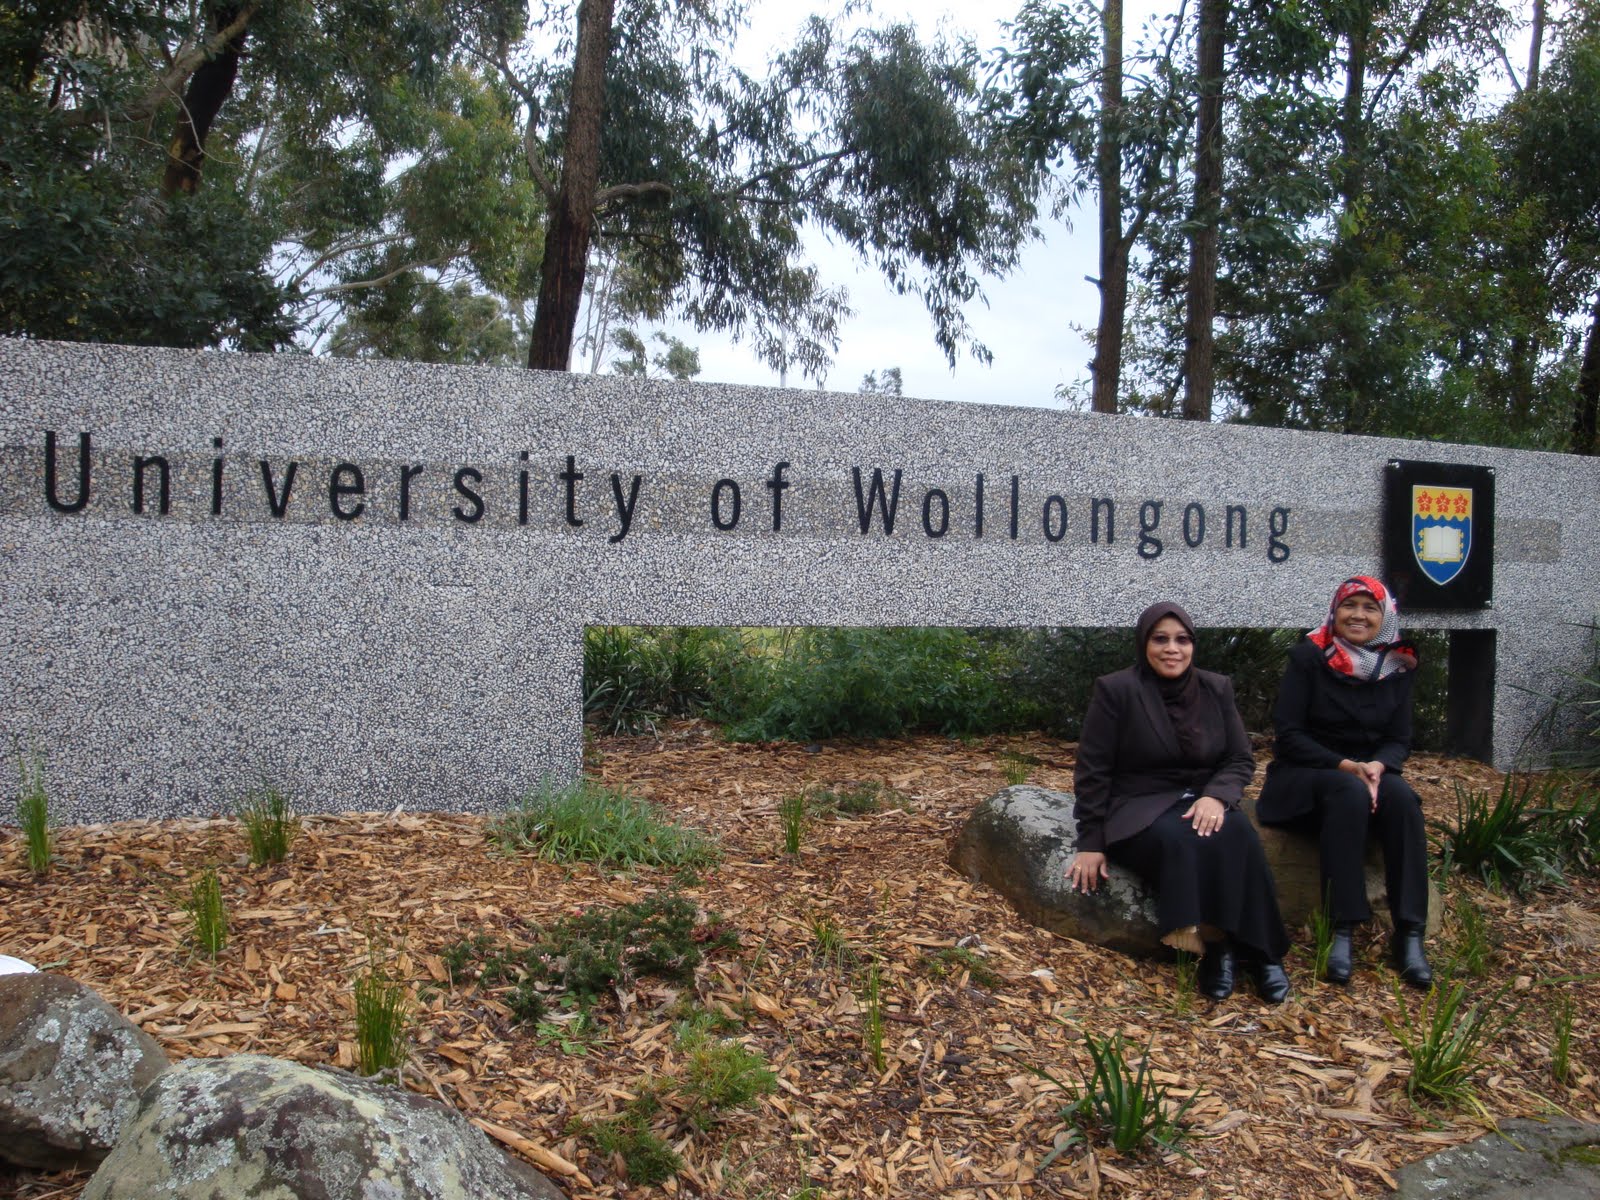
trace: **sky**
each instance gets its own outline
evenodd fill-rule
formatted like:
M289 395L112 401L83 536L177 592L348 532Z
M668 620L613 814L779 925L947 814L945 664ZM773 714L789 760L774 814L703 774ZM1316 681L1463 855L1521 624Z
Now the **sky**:
M1067 220L1042 224L1043 238L1027 246L1020 264L1007 278L981 280L986 303L972 302L965 313L976 338L994 354L989 366L962 352L953 370L934 341L933 325L918 297L896 295L879 273L819 235L810 238L807 250L826 283L845 286L856 315L843 325L840 346L824 384L830 391L856 391L866 373L900 367L905 395L921 398L1052 407L1064 403L1055 398L1057 386L1087 378L1091 350L1081 331L1093 328L1098 316L1098 292L1089 278L1097 272L1094 212L1080 209L1067 213ZM968 6L958 15L945 0L882 0L874 4L874 23L910 19L926 35L940 28L970 35L984 51L1002 43L1001 20L1012 14L1013 5ZM757 359L748 343L735 343L723 335L670 325L664 329L699 350L702 381L778 386L778 375ZM760 69L774 46L783 45L806 11L787 0L753 0L750 26L739 43L738 54L748 69ZM1156 4L1129 4L1129 33L1135 28L1133 15ZM787 386L810 387L816 384L791 374Z

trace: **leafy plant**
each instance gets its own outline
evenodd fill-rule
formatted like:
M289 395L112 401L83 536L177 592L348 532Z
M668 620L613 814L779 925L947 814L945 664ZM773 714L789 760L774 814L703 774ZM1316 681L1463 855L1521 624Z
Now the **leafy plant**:
M796 856L800 853L802 839L807 823L807 797L804 791L788 794L780 801L779 813L783 831L785 853Z
M36 756L30 759L18 754L19 789L16 805L18 823L22 831L26 848L26 860L30 871L36 874L48 874L52 861L52 838L50 830L49 800L44 778L42 761Z
M1406 1087L1412 1100L1427 1099L1455 1108L1466 1108L1485 1113L1472 1081L1489 1043L1496 1037L1506 1022L1495 1017L1493 1006L1507 989L1502 988L1488 1003L1465 1006L1466 986L1456 982L1447 988L1433 987L1422 1001L1416 1019L1412 1019L1398 980L1391 984L1401 1016L1399 1023L1386 1016L1385 1022L1411 1061L1411 1071Z
M208 868L192 884L190 894L183 906L190 922L190 942L201 952L212 958L217 957L226 946L229 932L229 920L218 876L214 868Z
M730 673L730 662L744 654L738 632L698 627L654 628L602 626L586 628L584 642L584 710L586 719L608 734L652 733L664 717L697 715L708 706L721 681Z
M655 806L635 795L607 787L587 778L566 786L556 785L547 780L489 825L489 835L504 851L531 850L539 857L554 862L590 862L609 867L659 866L697 869L714 864L719 854L714 843L698 831L666 821Z
M1550 780L1539 782L1512 774L1505 777L1498 796L1456 785L1456 823L1434 822L1442 843L1445 870L1458 870L1475 875L1494 889L1524 891L1543 883L1558 882L1561 877L1561 833L1558 822L1560 783Z
M299 824L286 793L269 783L264 783L260 789L251 791L237 807L236 814L245 829L249 847L249 862L253 867L285 861L299 830Z
M1062 1118L1084 1139L1097 1129L1120 1154L1132 1154L1149 1144L1171 1151L1189 1132L1181 1122L1199 1093L1190 1094L1169 1116L1168 1092L1151 1075L1150 1049L1147 1045L1136 1070L1128 1061L1121 1033L1103 1041L1087 1033L1084 1041L1092 1065L1083 1072L1084 1085L1075 1101L1061 1111ZM1060 1147L1045 1161L1049 1161L1065 1147Z
M881 972L879 963L874 961L869 964L865 973L861 998L864 1042L868 1057L875 1071L882 1073L885 1068L885 1026Z
M390 976L386 961L388 944L379 935L369 933L367 969L356 979L353 987L358 1069L361 1074L370 1076L400 1067L407 1058L411 1010L411 1002L405 983Z
M1557 1000L1554 1012L1551 1063L1552 1075L1556 1082L1563 1085L1570 1083L1572 1075L1571 1058L1571 1044L1574 1014L1574 1004L1570 994L1562 993Z
M1452 951L1452 968L1480 979L1487 974L1493 951L1493 942L1489 924L1479 906L1463 893L1453 897L1451 906L1454 928Z
M983 956L970 948L959 946L949 946L936 949L924 954L921 961L922 969L933 978L940 979L965 972L971 981L981 987L994 988L1004 981L989 965Z

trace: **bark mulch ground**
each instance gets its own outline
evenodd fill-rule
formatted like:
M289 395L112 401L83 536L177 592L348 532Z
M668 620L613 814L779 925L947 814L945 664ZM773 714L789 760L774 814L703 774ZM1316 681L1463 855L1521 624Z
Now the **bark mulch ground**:
M351 981L368 960L368 928L404 948L396 963L421 998L406 1086L447 1100L578 1197L645 1195L574 1126L618 1111L646 1083L682 1068L671 1015L683 1007L675 989L648 978L602 1005L593 1029L514 1027L502 991L453 987L441 955L462 937L552 921L587 906L626 902L675 886L737 930L739 947L717 951L698 972L692 998L737 1020L737 1035L778 1074L778 1091L702 1132L664 1112L656 1124L686 1159L668 1193L757 1198L864 1196L1353 1197L1385 1194L1400 1165L1480 1134L1494 1118L1561 1113L1600 1121L1594 1050L1600 1019L1592 983L1559 979L1600 972L1600 890L1586 881L1516 900L1455 880L1448 891L1481 907L1497 945L1488 975L1467 981L1473 997L1513 1016L1476 1074L1482 1114L1415 1107L1405 1092L1409 1063L1389 1023L1423 999L1394 995L1375 931L1348 991L1314 983L1304 936L1289 962L1296 996L1272 1010L1245 991L1217 1006L1181 992L1171 966L1136 961L1029 927L987 888L969 884L946 865L947 845L974 804L1004 785L1006 765L1027 757L1033 783L1070 789L1073 746L1041 737L733 746L691 722L652 738L599 738L595 774L645 795L722 842L722 863L694 881L647 869L621 875L500 854L479 817L401 813L311 816L285 865L250 869L233 819L142 822L60 829L58 868L39 881L28 875L14 829L0 845L0 950L78 978L101 992L178 1058L256 1052L347 1068L354 1063ZM1150 1054L1155 1076L1177 1098L1197 1090L1184 1154L1118 1156L1093 1137L1047 1164L1086 1057L1083 1036L1119 1033ZM780 800L800 787L867 781L891 787L902 800L875 813L814 822L796 858L783 853ZM233 924L233 942L216 963L190 956L179 898L206 864L219 864ZM877 958L884 990L884 1069L875 1069L864 1044L860 969L817 957L817 928L832 923L860 959ZM1496 788L1499 776L1481 765L1419 755L1409 770L1433 818L1454 815L1453 783ZM77 1196L83 1175L0 1175L0 1193L40 1200ZM1557 1084L1549 1066L1559 997L1574 1004L1571 1079ZM963 946L994 973L979 980L939 953ZM1448 917L1433 957L1446 960L1457 926Z

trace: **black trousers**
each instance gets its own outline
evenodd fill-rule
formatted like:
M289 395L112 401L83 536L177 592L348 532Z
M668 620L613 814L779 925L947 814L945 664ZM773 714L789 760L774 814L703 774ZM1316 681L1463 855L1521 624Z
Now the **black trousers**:
M1373 812L1370 794L1363 779L1335 768L1275 766L1271 783L1272 788L1297 789L1310 796L1312 810L1289 821L1270 823L1314 835L1319 841L1322 885L1331 918L1336 923L1360 923L1372 917L1365 890L1364 863L1368 838L1375 838L1382 850L1390 911L1396 925L1425 925L1428 914L1427 846L1424 819L1417 794L1401 776L1387 773L1380 778L1377 809Z
M1241 811L1228 811L1219 830L1203 838L1181 816L1191 802L1180 799L1143 831L1107 846L1107 857L1135 871L1156 889L1158 923L1163 934L1193 925L1210 925L1228 934L1247 956L1279 962L1290 946L1279 910L1275 885L1255 828Z

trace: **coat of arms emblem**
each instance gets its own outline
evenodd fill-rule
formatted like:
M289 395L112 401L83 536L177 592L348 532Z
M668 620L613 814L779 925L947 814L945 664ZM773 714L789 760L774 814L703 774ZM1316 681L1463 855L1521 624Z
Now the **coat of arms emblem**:
M1472 526L1473 492L1471 488L1412 485L1412 551L1418 564L1429 579L1441 586L1446 585L1459 574L1466 564L1472 548Z

